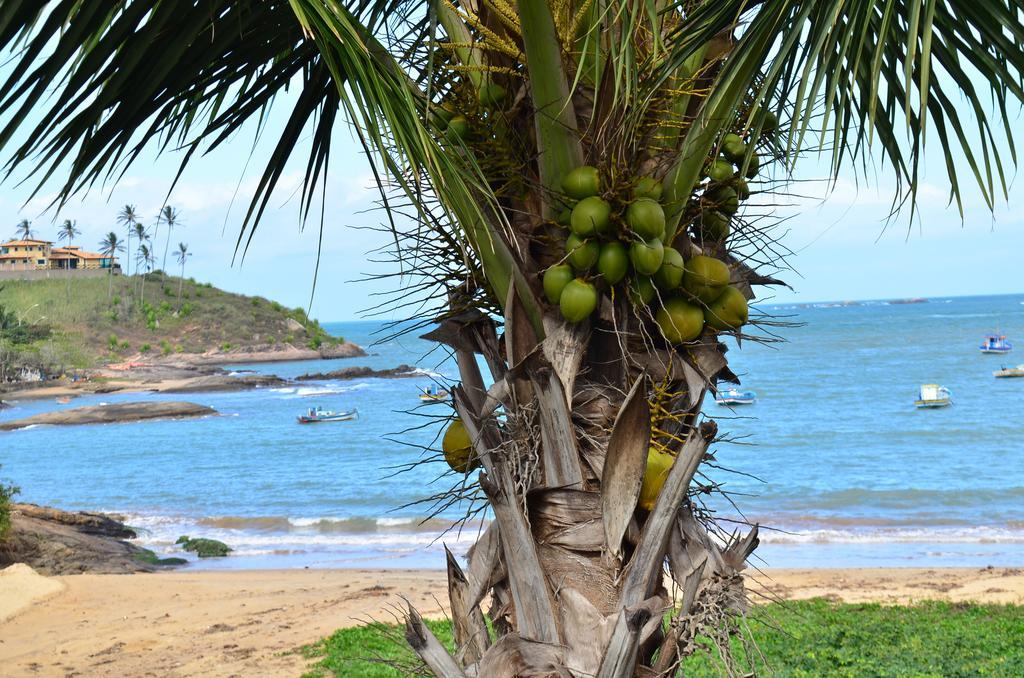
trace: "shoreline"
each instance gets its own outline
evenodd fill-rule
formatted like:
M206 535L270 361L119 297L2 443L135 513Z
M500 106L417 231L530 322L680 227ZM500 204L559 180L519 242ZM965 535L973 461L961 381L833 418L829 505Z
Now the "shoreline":
M343 628L375 620L393 623L405 596L425 617L444 618L447 593L444 571L399 569L325 570L178 571L131 575L73 575L45 578L20 565L18 571L6 577L0 569L0 602L6 599L4 587L21 591L20 608L8 616L0 606L0 663L18 675L80 672L92 675L300 675L310 664L295 650ZM1024 568L850 568L841 569L778 569L750 572L753 601L822 597L836 601L892 604L928 600L1024 604Z

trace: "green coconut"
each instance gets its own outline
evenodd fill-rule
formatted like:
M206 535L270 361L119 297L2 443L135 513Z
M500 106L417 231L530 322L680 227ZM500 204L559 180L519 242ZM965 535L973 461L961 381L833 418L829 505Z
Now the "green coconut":
M773 111L767 111L764 115L761 130L762 135L772 135L777 130L779 122L778 117Z
M733 177L735 171L733 165L729 162L723 159L717 159L709 166L708 175L713 181L720 182L727 181Z
M708 209L701 212L698 219L695 223L697 231L703 240L712 241L721 241L727 238L730 233L730 225L729 218L720 212Z
M717 298L704 311L704 319L710 327L722 331L738 329L747 323L749 312L747 300L739 290L732 286L727 286Z
M479 461L473 457L472 441L461 420L456 418L449 426L442 439L442 450L446 461L451 468L460 473L467 473L479 466Z
M571 226L571 209L567 207L561 210L558 215L557 219L557 223L564 226Z
M650 446L638 502L638 506L642 509L648 511L652 510L673 465L676 457L666 451Z
M470 129L470 124L467 118L461 115L457 115L450 119L446 132L446 136L450 139L455 140L463 140L468 137Z
M685 269L684 260L681 254L675 249L671 247L665 247L662 265L654 275L653 280L659 289L666 291L670 291L679 287L682 281Z
M662 263L664 254L664 248L660 239L654 239L649 241L637 241L632 244L630 252L630 257L634 269L640 274L650 276L657 272Z
M745 179L738 177L732 182L732 188L736 191L738 199L742 201L750 198L750 192L749 185Z
M655 316L655 320L663 335L670 344L677 344L693 340L699 336L703 328L704 322L704 315L702 309L698 306L678 297L674 297L667 300Z
M612 241L601 246L597 267L598 271L609 285L614 285L621 281L627 273L629 268L629 256L625 246L617 241Z
M478 97L480 104L486 108L494 108L500 105L504 101L507 96L507 92L503 86L493 82L488 82L479 90Z
M543 276L543 286L546 297L551 304L558 304L562 292L564 288L569 282L575 278L575 274L571 266L567 264L558 264L552 266L546 270Z
M729 283L730 275L728 267L724 262L709 256L701 255L693 258L686 262L682 285L683 289L691 295L705 304L709 304L716 300Z
M728 186L719 186L708 192L706 196L707 200L714 205L715 209L728 215L735 214L739 206L739 201L737 193L734 189Z
M660 204L651 198L640 198L631 203L626 210L626 221L629 227L643 239L647 240L664 238L666 221L664 211Z
M589 269L597 262L600 252L600 245L597 241L584 239L571 232L566 241L567 261L578 271L584 271Z
M650 278L645 276L636 276L629 282L629 296L635 306L644 306L650 303L654 298L656 293L656 289Z
M736 134L731 133L723 136L722 151L723 155L734 164L741 163L746 154L748 148L740 136Z
M758 174L760 166L760 161L759 157L756 153L752 153L745 174L746 178L754 178Z
M596 289L592 284L580 278L576 278L566 285L560 298L559 304L562 315L569 322L576 323L586 319L593 313L597 306L598 296Z
M572 170L562 178L562 190L571 197L580 200L589 197L598 195L601 191L601 183L598 169L592 166L581 166Z
M606 232L610 225L611 207L608 202L597 196L593 196L581 199L573 209L571 215L571 228L574 233L583 237L588 237Z
M632 189L631 194L634 199L645 198L649 198L657 201L661 199L663 192L663 183L654 178L649 176L644 176L637 180Z

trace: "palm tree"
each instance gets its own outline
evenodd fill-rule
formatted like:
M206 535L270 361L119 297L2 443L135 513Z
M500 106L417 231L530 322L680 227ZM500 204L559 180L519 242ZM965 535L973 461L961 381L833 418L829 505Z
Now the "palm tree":
M184 277L184 268L188 257L192 256L192 253L188 251L188 248L186 244L180 242L176 251L175 255L177 262L180 266L179 286L177 298L177 307L180 311L181 305L181 300Z
M67 245L71 245L73 241L81 232L77 228L75 221L65 220L58 231L58 240L62 242L67 241ZM66 276L66 297L70 303L70 275Z
M344 112L370 157L399 259L415 261L416 289L433 291L436 330L427 336L450 345L461 369L446 452L456 473L450 497L489 506L495 518L472 551L467 572L448 558L456 656L449 656L410 607L406 637L433 672L444 676L537 674L622 676L670 674L681 657L711 639L726 658L744 596L740 570L757 544L757 527L734 539L706 507L721 491L702 477L716 428L700 414L706 395L732 376L723 348L729 337L757 340L768 318L748 326L747 303L780 260L770 213L743 204L751 193L780 193L801 152L823 150L833 173L874 159L893 170L900 198L894 208L915 205L924 141L941 151L953 196L960 205L962 157L989 207L1007 195L1006 177L1015 158L1006 107L1023 99L1024 41L1019 3L1006 1L734 0L596 3L585 0L432 3L389 0L220 0L215 3L176 3L173 18L160 0L128 0L108 12L83 13L77 3L6 0L8 24L0 35L16 59L0 100L32 134L12 152L11 167L39 157L39 178L69 166L64 198L135 158L146 144L166 149L169 137L184 140L187 165L283 100L290 106L241 227L238 247L244 252L290 159L306 167L299 210L307 217L329 161L338 111ZM661 584L666 561L680 593L676 600ZM482 353L495 386L485 390L476 355ZM488 627L479 604L487 593L492 603ZM676 613L669 629L659 623L668 607ZM57 82L58 97L32 83ZM166 69L167 53L188 55ZM274 97L295 85L298 97ZM391 217L411 214L413 226Z
M31 221L27 220L21 220L16 227L16 237L23 240L31 239L34 234Z
M119 224L126 230L127 236L127 241L126 245L129 251L131 248L131 237L133 232L139 223L138 214L135 205L130 204L126 204L121 210L116 217ZM130 270L125 272L130 277Z
M151 242L150 236L147 228L140 222L136 221L133 230L138 242L137 249L137 254L141 247L147 243ZM145 275L145 271L143 271L140 281L140 288L142 289L142 293L144 296ZM139 273L138 264L136 268L136 273ZM139 260L137 256L135 260Z
M111 265L108 271L108 300L111 296L112 290L112 285L113 261L117 253L125 250L125 246L114 231L110 231L107 235L100 243L100 252L111 259Z
M147 244L148 240L143 240L138 247L135 259L136 267L136 271L141 270L140 305L144 306L144 296L146 277L148 273L152 268L155 258L150 248Z
M163 207L158 216L157 221L158 226L162 222L167 226L167 234L162 265L162 284L166 277L166 262L172 230L177 226L181 225L179 219L179 212L173 207L168 205Z

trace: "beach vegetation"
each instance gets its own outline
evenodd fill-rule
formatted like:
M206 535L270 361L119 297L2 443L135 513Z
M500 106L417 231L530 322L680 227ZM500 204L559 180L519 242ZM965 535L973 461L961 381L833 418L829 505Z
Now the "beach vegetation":
M739 573L759 543L758 525L719 524L714 503L732 501L703 472L731 463L716 422L702 417L702 405L721 383L732 381L726 343L772 342L785 321L748 306L786 270L783 203L801 155L820 153L833 180L849 168L893 177L894 212L917 205L925 141L937 150L953 202L962 210L964 190L975 188L988 208L1007 195L1016 146L1006 112L1023 101L1024 41L1006 35L1021 24L1019 7L1001 0L758 2L617 3L610 12L591 2L448 3L316 0L175 3L174 21L161 0L129 0L108 11L82 12L79 3L5 0L7 22L0 41L12 54L4 101L11 119L0 142L11 157L5 168L42 181L59 176L57 202L128 166L148 148L181 150L183 170L239 130L254 126L271 149L237 236L243 257L289 167L305 166L297 207L304 217L315 211L339 129L355 129L375 176L400 288L378 313L414 313L457 357L461 382L446 420L460 419L485 470L473 479L450 468L451 489L428 500L434 507L464 506L467 518L490 508L494 519L469 561L485 585L472 593L457 561L448 562L458 659L437 651L430 627L409 607L406 638L436 674L454 675L499 666L510 675L568 672L591 675L665 674L708 639L728 666L745 593ZM674 457L649 510L639 502L651 448ZM299 342L321 341L317 325L300 309L287 311ZM670 632L658 643L649 615L676 607ZM541 288L543 272L566 263L576 277ZM480 601L487 595L501 615L483 629ZM141 232L137 265L143 274L155 264ZM680 596L661 585L666 564ZM168 55L188 54L170 69ZM595 271L605 245L609 260Z
M188 560L180 557L171 557L161 558L154 552L148 549L144 549L140 552L135 553L133 557L138 561L152 565L163 567L171 567L184 565L188 564Z
M7 482L0 478L0 545L6 540L11 526L11 504L13 497L20 493L20 488Z
M823 599L778 603L754 607L737 626L730 642L734 673L800 678L884 676L1024 676L1024 605L924 602L913 605L843 604ZM392 625L377 623L339 630L325 639L302 649L304 656L315 662L305 678L339 677L388 678L410 675L423 668L413 653L400 642L405 629ZM697 639L696 652L679 667L679 675L703 678L717 678L723 675L721 659L715 643L705 636ZM451 650L455 649L450 621L426 621L432 633Z

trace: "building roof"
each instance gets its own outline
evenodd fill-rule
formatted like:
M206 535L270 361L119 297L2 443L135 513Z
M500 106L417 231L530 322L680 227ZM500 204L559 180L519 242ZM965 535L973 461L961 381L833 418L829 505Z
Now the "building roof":
M108 255L84 251L79 246L62 247L53 248L51 252L51 258L60 259L80 258L81 259L104 259L113 258Z
M9 253L7 254L0 254L0 259L30 259L35 258L28 253Z
M45 244L52 244L53 241L49 241L36 239L24 239L20 240L13 240L1 243L0 246L27 246Z

